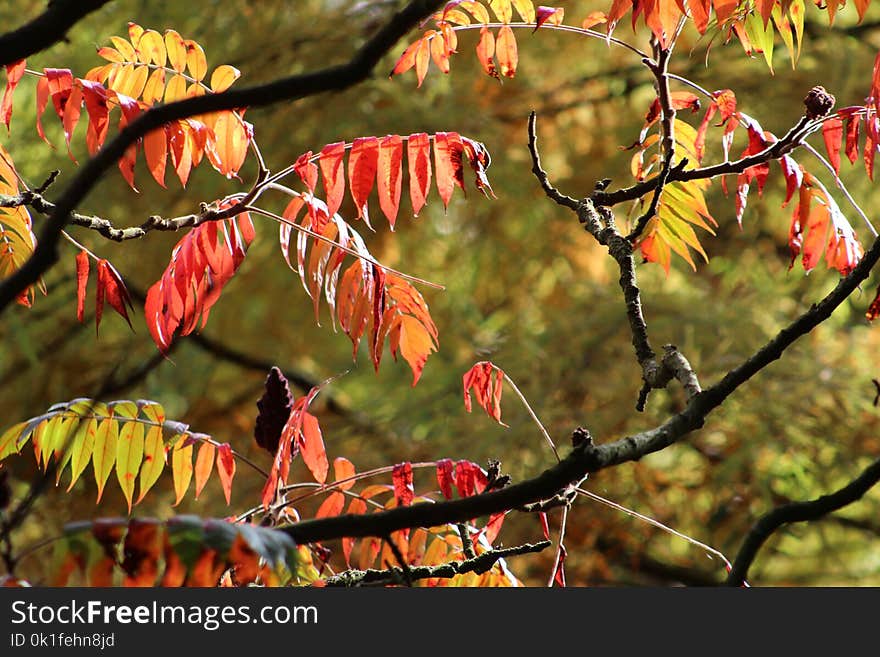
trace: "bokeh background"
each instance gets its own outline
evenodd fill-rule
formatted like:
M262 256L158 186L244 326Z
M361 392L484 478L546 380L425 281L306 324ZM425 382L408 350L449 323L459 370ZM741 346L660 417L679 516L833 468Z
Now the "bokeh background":
M378 214L367 244L380 262L447 286L445 291L422 289L440 332L440 345L415 389L406 363L387 360L376 375L364 350L353 364L349 340L325 320L318 327L301 284L280 255L275 224L258 220L256 241L201 334L181 339L169 359L159 358L137 308L133 331L116 315L107 315L96 338L92 315L81 326L75 319L74 248L63 244L61 262L45 277L49 295L38 297L33 309L10 308L0 324L0 424L5 427L74 397L155 399L175 418L232 445L268 467L269 457L253 444L256 403L271 363L317 381L350 369L315 401L330 458L346 456L361 470L407 460L498 459L515 481L536 474L554 460L527 413L508 388L502 406L507 429L462 406L461 376L475 361L490 359L513 378L558 443L565 446L574 427L585 425L600 443L652 427L684 405L677 388L652 394L645 414L633 411L640 382L613 263L568 213L545 198L531 172L525 136L528 112L536 110L544 166L562 192L578 198L607 176L615 187L630 184L629 157L654 90L648 72L628 51L562 33L520 31L518 75L501 83L484 75L473 55L474 33L462 34L450 76L433 69L419 90L413 73L388 80L395 57L389 56L371 80L348 91L246 112L271 169L280 168L327 143L367 135L453 130L485 143L493 157L489 174L498 200L457 192L446 214L435 195L417 220L402 215L393 234ZM880 335L863 317L878 281L873 278L830 319L743 387L688 440L641 461L601 472L586 483L591 490L710 545L732 558L751 522L778 503L815 497L843 485L880 454L874 383ZM798 264L789 272L787 237L791 208L780 209L784 186L775 164L762 199L753 192L740 229L717 180L706 197L720 228L702 241L710 260L693 270L678 258L667 275L657 264L638 267L653 345L675 343L687 356L705 385L714 382L835 285L838 275L822 266L806 277ZM79 76L101 62L94 52L132 21L160 31L170 27L205 47L210 68L226 62L242 70L241 86L344 61L402 1L276 0L189 3L113 2L75 26L66 42L29 59L28 68L69 67ZM732 88L743 110L779 136L798 120L807 90L822 83L843 106L863 102L880 42L880 9L873 7L860 27L854 7L844 8L831 29L825 15L808 2L806 40L796 70L779 42L772 76L760 55L750 58L736 41L726 44L685 31L670 69L710 89ZM723 564L687 542L596 502L580 499L570 512L566 535L568 584L580 586L710 584L724 579ZM872 491L861 501L818 522L786 528L770 540L750 573L754 583L773 585L880 585L880 492ZM225 179L203 164L183 191L171 176L162 190L139 162L135 194L116 171L106 174L79 209L123 226L140 224L148 215L174 216L246 187L255 169L251 160L238 181ZM73 174L58 120L46 115L52 150L35 135L33 78L25 77L16 94L11 134L0 134L24 178L35 187L56 167L63 173L48 196L58 195ZM50 489L15 538L17 547L53 534L66 521L127 512L113 483L96 509L94 480L82 479L71 493ZM158 278L179 235L152 233L147 239L116 244L74 228L76 238L113 263L133 289L145 290ZM136 513L167 517L180 511L227 517L257 504L263 481L240 466L229 507L213 478L202 497L176 506L168 473ZM842 178L873 220L880 197L862 169L844 160ZM553 553L511 560L510 568L530 586L547 583ZM9 29L42 11L43 1L7 0L0 7L0 24ZM511 515L500 538L507 545L541 536L535 518ZM16 494L23 494L34 472L32 458L7 460ZM609 2L560 0L572 25ZM21 574L41 581L48 551L23 560ZM624 23L615 35L645 47L647 36ZM797 152L798 161L834 188L818 161ZM834 189L835 195L864 241L871 237ZM720 155L718 129L710 132L708 161ZM77 158L86 158L82 124L73 143ZM417 473L417 490L428 491L437 484ZM551 530L558 532L559 511L551 513ZM309 476L299 463L290 479ZM702 113L681 117L699 125ZM284 199L268 202L277 212Z

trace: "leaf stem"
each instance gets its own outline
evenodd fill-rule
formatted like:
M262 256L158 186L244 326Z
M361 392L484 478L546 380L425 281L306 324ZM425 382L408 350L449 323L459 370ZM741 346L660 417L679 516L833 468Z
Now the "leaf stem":
M549 433L540 420L524 395L511 378L504 372L504 380L508 383L519 398L530 416L537 426L552 450L558 463L561 459L554 443Z

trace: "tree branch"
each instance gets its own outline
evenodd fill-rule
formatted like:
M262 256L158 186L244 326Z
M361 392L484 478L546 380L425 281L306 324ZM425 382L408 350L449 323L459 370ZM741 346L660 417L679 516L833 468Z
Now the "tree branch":
M443 0L412 0L356 52L347 63L328 67L315 72L283 78L261 85L228 90L222 93L205 95L154 107L141 115L101 148L95 156L86 162L58 200L51 217L41 234L34 252L24 265L0 284L0 313L28 286L36 282L58 259L57 247L61 232L70 219L70 215L94 187L102 175L122 157L129 146L150 132L170 122L201 114L244 107L260 107L284 101L292 101L329 91L340 91L367 79L381 59L402 37L443 4Z
M400 568L392 568L385 570L370 569L366 570L350 570L324 580L327 587L351 587L369 585L384 585L430 578L451 578L457 575L472 572L482 574L489 571L499 560L507 557L540 552L552 544L547 540L536 543L488 551L463 561L455 561L433 566L409 567L407 572Z
M0 36L0 66L9 64L46 49L64 38L69 28L86 16L109 2L111 0L50 0L47 9L41 14L21 27Z
M731 162L724 162L713 165L692 169L673 168L669 173L666 182L684 182L694 180L714 178L718 176L741 173L750 167L780 158L799 146L806 135L804 130L811 121L804 115L798 122L785 136L758 153L753 154ZM658 181L656 177L610 193L599 189L591 195L591 199L596 205L609 207L624 202L638 199L656 188Z
M681 382L689 399L700 390L699 382L686 358L671 344L664 347L665 354L659 363L649 341L647 327L641 304L640 292L637 281L632 241L617 231L611 211L604 207L597 209L591 198L578 201L561 193L550 183L548 175L541 165L537 147L536 118L532 111L528 124L529 150L532 160L532 170L546 195L560 205L575 210L579 221L598 242L607 248L609 253L617 263L620 272L619 285L623 293L636 357L642 370L643 384L636 406L637 411L644 411L649 393L652 389L664 388L674 377ZM676 166L669 173L680 171Z
M763 516L753 525L742 544L726 581L726 586L741 586L748 574L749 569L761 547L772 534L785 524L817 520L827 515L857 501L880 480L880 458L865 469L858 477L842 488L833 493L808 501L790 503L777 507Z

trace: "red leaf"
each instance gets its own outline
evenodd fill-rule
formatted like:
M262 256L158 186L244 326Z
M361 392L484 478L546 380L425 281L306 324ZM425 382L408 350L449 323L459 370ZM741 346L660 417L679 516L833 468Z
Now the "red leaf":
M488 480L485 472L478 466L474 463L466 460L458 460L455 465L455 483L461 497L467 497L485 490Z
M345 178L342 164L345 151L345 142L337 142L324 146L320 153L318 162L322 176L328 210L328 215L332 218L338 211L342 203L345 189Z
M83 249L76 257L77 300L77 305L76 314L78 322L84 322L84 317L85 298L89 271L89 254Z
M443 459L437 462L437 479L442 493L446 499L452 499L452 486L454 482L453 477L453 462L449 459Z
M380 143L377 164L378 193L380 206L388 221L393 231L399 208L402 184L402 138L397 135L390 135L383 138Z
M541 521L543 535L546 540L550 540L550 536L548 518L546 512L539 512L540 523Z
M372 189L377 170L379 140L375 137L363 137L354 140L350 154L348 168L350 191L358 211L358 219L363 218L369 227L369 216L367 204L367 200Z
M430 184L432 173L430 158L430 141L428 135L424 133L416 133L410 135L407 140L407 151L410 193L410 198L414 216L417 216L425 204Z
M829 156L829 160L834 169L835 173L839 174L840 168L840 153L843 137L843 124L840 118L835 117L824 121L822 128L822 132L825 145Z
M564 563L567 555L567 551L563 545L559 545L559 557L554 576L554 582L561 587L565 587L566 585L564 567Z
M230 446L227 442L217 446L216 464L217 470L224 493L227 504L229 504L231 499L231 488L236 469L236 463Z
M126 304L133 308L129 294L120 275L106 259L100 259L97 263L97 283L100 302L96 306L97 323L99 323L100 309L105 298L112 308L127 321L130 327L132 326L126 308Z
M182 336L189 334L200 325L204 327L211 308L218 300L224 287L237 271L254 236L253 228L247 213L242 213L238 218L204 223L193 229L179 241L173 250L171 260L159 281L149 289L145 311L148 328L161 352L166 353L175 332L179 329ZM220 210L230 207L236 201L228 201L220 204ZM223 232L218 245L218 223L223 224Z
M497 59L501 74L510 78L514 77L518 63L518 56L516 39L512 30L509 26L505 25L499 29L495 45Z
M90 155L94 155L105 141L109 126L109 115L108 92L101 84L88 80L79 80L82 90L86 108L89 118L89 123L87 131L87 145Z
M13 108L13 94L16 87L24 74L26 66L26 61L22 59L5 66L7 80L7 84L0 105L0 122L4 123L9 131Z
M393 467L392 476L395 496L400 506L407 506L411 505L414 498L412 467L408 461L403 463L397 464Z
M852 164L854 164L858 156L859 129L861 121L859 116L856 116L847 118L845 127L846 137L845 153Z
M49 85L46 77L42 77L37 81L36 92L36 126L38 134L46 143L51 145L45 134L41 120L49 100Z
M537 31L540 27L546 23L556 25L561 24L564 18L564 8L558 7L538 6L535 11L536 21L536 25L533 31ZM582 26L586 28L604 21L606 15L602 14L602 20L597 20L589 26L586 25ZM600 12L592 12L595 14Z
M788 204L794 193L800 188L803 181L803 173L799 165L789 156L785 154L779 161L781 167L786 181L786 197L782 205L783 208Z
M318 483L325 483L329 468L329 464L325 450L321 430L317 418L308 412L302 412L302 428L299 439L299 444L304 462Z
M294 165L294 170L299 176L311 194L313 194L317 183L318 173L318 167L312 161L313 151L308 151L298 157Z
M493 545L502 527L506 514L502 512L491 515L484 528L486 540Z

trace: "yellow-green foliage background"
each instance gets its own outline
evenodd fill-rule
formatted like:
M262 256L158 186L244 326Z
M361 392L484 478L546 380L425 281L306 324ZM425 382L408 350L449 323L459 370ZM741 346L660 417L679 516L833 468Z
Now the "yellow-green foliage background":
M369 247L383 263L447 286L445 292L423 289L440 332L440 352L431 357L417 388L405 363L384 362L377 376L363 352L356 367L327 390L347 412L316 402L330 458L345 455L361 470L408 460L497 458L516 481L551 465L553 458L523 407L505 390L503 428L462 408L461 376L476 360L491 359L513 378L563 449L573 428L583 424L601 442L654 426L683 405L678 388L652 394L645 414L633 411L640 383L613 263L578 225L573 215L545 199L532 175L526 145L526 117L536 109L544 164L561 191L576 197L587 195L600 178L628 185L630 153L619 148L635 141L654 89L647 71L628 51L561 33L518 31L521 62L517 77L502 84L482 74L473 53L473 33L463 35L449 77L433 68L418 91L413 72L389 81L394 56L386 59L371 80L351 90L246 112L271 168L278 169L328 142L374 134L453 130L484 142L494 157L490 175L498 200L457 192L446 215L436 194L416 221L403 214L393 235L378 212ZM688 440L640 462L603 471L588 481L589 488L733 556L751 522L778 503L814 497L844 484L880 453L874 385L879 335L863 318L877 281L873 279L832 317L741 389ZM780 210L782 181L775 163L762 200L752 191L741 231L716 180L708 199L720 229L702 241L711 260L694 271L678 259L667 277L656 264L638 268L653 345L675 343L687 355L705 385L719 378L835 285L837 275L821 266L806 278L798 264L788 272L787 234L791 209ZM90 16L70 32L68 41L29 59L28 68L69 67L79 76L100 62L93 51L132 21L161 31L170 27L204 45L210 67L226 62L242 70L241 86L344 61L401 2L229 1L188 3L115 2ZM156 354L138 308L134 333L115 315L105 317L97 339L91 322L75 322L74 248L62 243L61 261L45 279L50 293L31 309L10 308L0 324L0 424L6 426L43 412L51 403L96 393L126 378ZM714 42L706 63L707 40L686 31L670 69L711 89L732 88L744 110L780 135L802 115L802 98L812 85L823 84L844 105L861 103L869 88L880 30L853 31L855 8L845 8L831 31L825 14L809 4L807 41L796 71L779 43L772 77L761 57L747 58L739 44ZM252 357L322 379L352 367L350 343L325 320L317 327L301 283L280 257L275 224L261 220L248 258L212 313L204 335ZM724 567L690 544L594 502L580 500L569 515L567 572L570 585L699 583L721 580ZM225 362L185 338L169 360L109 398L154 398L177 418L268 465L251 436L265 372ZM880 585L878 493L874 490L864 500L821 522L791 527L771 539L750 574L759 585ZM109 218L119 226L137 225L152 213L170 217L247 186L255 170L251 161L238 181L227 181L203 164L183 191L170 174L166 191L138 167L139 195L129 189L116 170L106 174L79 210ZM34 128L34 78L25 77L17 93L11 135L0 134L23 176L35 186L55 167L64 172L47 196L58 195L74 173L52 110L44 118L56 151L39 141ZM70 494L50 489L15 539L18 547L51 534L66 521L126 512L113 481L100 508L94 507L95 481L83 479ZM79 228L75 236L112 262L132 286L144 290L158 278L179 235L154 233L144 240L112 244ZM174 507L170 476L166 474L137 513L231 515L256 504L263 481L240 465L230 508L213 479L203 497ZM844 161L842 176L874 221L879 197L862 170ZM512 560L510 567L528 584L545 583L553 554ZM41 11L43 2L7 0L0 9L0 22L6 30ZM541 535L536 519L511 517L501 537L507 545ZM18 495L34 473L31 457L8 460ZM575 24L607 2L564 1L567 22ZM47 553L24 560L21 573L41 581ZM818 162L800 151L795 157L835 189ZM871 237L837 192L833 191L864 241ZM644 33L633 34L626 19L616 35L646 45ZM710 158L719 157L719 129L709 132ZM80 159L87 157L81 124L73 150ZM429 477L416 476L419 492L436 487ZM308 477L300 463L291 478ZM880 18L875 5L865 21ZM698 125L701 114L682 117ZM284 199L268 201L278 211Z

